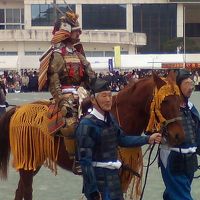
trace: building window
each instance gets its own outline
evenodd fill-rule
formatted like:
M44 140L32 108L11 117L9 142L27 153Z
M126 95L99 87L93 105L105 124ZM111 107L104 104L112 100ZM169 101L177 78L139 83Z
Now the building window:
M0 30L1 30L5 29L5 25L0 25Z
M93 51L95 52L91 52L93 53L92 56L93 57L104 57L104 52L102 51Z
M114 51L87 51L85 52L86 56L87 57L114 57ZM128 51L121 51L121 55L127 55L128 53Z
M121 51L121 55L128 55L128 51Z
M39 5L33 5L31 6L32 20L32 26L52 26L53 24L53 6L49 4L50 5L46 4L41 4Z
M185 31L186 37L200 37L200 23L186 23L185 27Z
M82 7L82 19L83 29L89 30L98 29L102 30L102 29L106 30L113 29L126 29L126 5L122 4L121 5L117 4L83 4Z
M4 52L0 51L0 56L11 56L18 55L18 52L10 51L7 52L3 51Z
M62 14L51 4L34 4L32 5L31 6L31 16L32 26L53 26L56 20L62 16ZM60 4L56 6L64 13L67 11L66 5L64 4ZM73 4L74 5L69 5L75 12L75 5ZM56 12L54 12L54 9L56 9Z
M20 10L18 9L6 9L6 22L9 23L20 23Z
M133 6L133 31L136 32L146 33L147 37L147 45L142 47L138 49L140 53L158 53L162 52L162 45L167 41L175 37L176 37L177 28L177 8L176 4L136 4L134 5Z
M105 51L105 57L114 57L114 51Z
M86 58L87 57L92 57L92 52L88 51L85 51Z
M0 9L0 29L24 29L24 9Z
M11 52L6 52L6 55L11 56L18 55L18 52L9 51Z
M0 9L0 23L5 23L5 14L4 9Z
M86 51L85 54L86 52L86 57L105 57L105 52L103 51Z
M25 55L30 55L28 56L32 55L30 56L35 55L41 55L45 52L39 51L25 51Z

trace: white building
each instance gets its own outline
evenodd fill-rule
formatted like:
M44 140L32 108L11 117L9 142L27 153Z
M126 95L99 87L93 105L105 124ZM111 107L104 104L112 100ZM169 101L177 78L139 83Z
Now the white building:
M120 45L122 55L162 53L163 44L167 41L173 38L186 36L194 38L197 44L200 46L200 4L198 0L119 0L53 0L0 0L0 68L37 68L39 61L35 56L40 55L49 47L52 34L53 25L55 21L56 15L60 15L55 10L54 2L62 11L66 11L66 1L79 15L79 20L83 30L81 37L82 42L88 57L114 57L114 46ZM107 65L106 60L103 65Z

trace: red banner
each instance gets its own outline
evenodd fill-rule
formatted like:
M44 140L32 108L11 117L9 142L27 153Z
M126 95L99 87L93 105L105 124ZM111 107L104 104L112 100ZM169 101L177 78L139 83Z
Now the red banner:
M184 67L184 63L162 63L162 68L168 69L172 69L183 68ZM185 67L189 69L193 69L200 68L200 63L187 63L186 62Z

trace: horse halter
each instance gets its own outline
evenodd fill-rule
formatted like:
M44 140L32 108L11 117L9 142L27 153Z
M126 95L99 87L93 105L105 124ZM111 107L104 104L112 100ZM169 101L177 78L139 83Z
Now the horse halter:
M176 121L181 120L181 117L176 117L168 120L164 118L160 110L161 109L161 105L165 98L166 97L172 95L176 95L180 96L180 91L177 85L173 85L169 84L166 80L163 80L167 83L164 85L159 89L156 87L155 86L153 97L150 108L150 117L146 131L149 132L161 131L164 136L165 133L165 136L168 132L167 128L168 124L172 123Z

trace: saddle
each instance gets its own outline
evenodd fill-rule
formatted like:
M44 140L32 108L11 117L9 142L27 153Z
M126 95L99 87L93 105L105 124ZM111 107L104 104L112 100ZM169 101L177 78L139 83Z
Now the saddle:
M47 111L47 116L49 120L48 125L48 131L50 135L54 136L54 134L62 128L65 124L65 120L64 120L61 112L57 104L53 103L51 104L50 104L48 112Z

